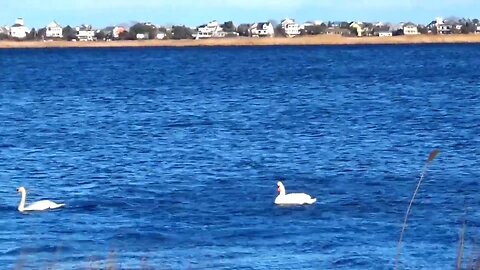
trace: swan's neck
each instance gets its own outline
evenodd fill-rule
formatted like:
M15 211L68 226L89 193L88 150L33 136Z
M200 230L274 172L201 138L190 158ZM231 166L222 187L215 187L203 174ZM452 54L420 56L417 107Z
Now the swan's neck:
M279 188L279 196L285 196L286 194L286 193L285 189L283 185L282 184Z
M24 211L26 199L26 192L21 192L21 199L19 204L18 209L20 212Z

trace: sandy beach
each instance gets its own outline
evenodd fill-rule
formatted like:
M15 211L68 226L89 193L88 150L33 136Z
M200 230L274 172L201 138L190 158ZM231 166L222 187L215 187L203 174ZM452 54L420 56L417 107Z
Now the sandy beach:
M305 37L287 38L250 38L246 37L215 39L193 40L144 40L112 41L108 42L104 41L80 42L62 41L0 41L0 48L48 48L103 47L179 47L202 46L263 46L286 45L345 45L390 44L431 44L454 43L480 43L480 35L470 34L462 35L429 35L407 36L381 37L347 37L327 35L322 35Z

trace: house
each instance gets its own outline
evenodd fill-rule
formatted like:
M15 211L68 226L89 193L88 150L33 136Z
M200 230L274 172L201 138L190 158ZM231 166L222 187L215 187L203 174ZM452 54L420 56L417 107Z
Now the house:
M429 24L427 25L428 33L435 32L442 35L451 34L454 27L453 23L444 19L441 17L437 17L436 19Z
M249 30L252 37L273 37L274 35L274 28L271 22L260 22L252 25Z
M306 23L302 25L299 27L301 36L302 35L314 35L325 34L327 27L328 26L324 23L319 23L319 24L307 22Z
M50 38L62 38L63 36L63 28L55 21L53 21L47 25L46 28L46 32L45 37Z
M453 25L452 25L448 23L443 23L437 24L436 29L437 27L437 33L443 35L450 34L452 33Z
M348 26L351 28L356 29L357 35L359 37L366 35L366 31L367 32L363 23L361 22L353 22Z
M349 36L351 35L351 31L348 29L337 27L328 27L325 33L328 35L334 35Z
M162 31L159 31L156 36L156 39L160 39L159 40L167 38L166 37L166 33Z
M403 34L406 35L417 35L419 34L417 25L413 24L415 23L408 22L402 25Z
M108 26L103 29L99 30L99 33L103 33L104 39L104 40L109 41L111 41L113 37L113 32L114 26Z
M147 32L143 33L137 33L136 35L136 39L139 40L148 40L149 38L149 33Z
M4 26L0 26L0 40L7 39L8 39L10 31L8 27Z
M376 36L382 37L391 36L393 35L393 31L392 33L391 29L390 25L382 24L376 24L373 26L372 33L375 37Z
M78 40L81 41L91 41L95 40L95 32L90 25L82 25L78 27L76 27L76 35Z
M453 33L458 34L462 33L462 31L466 30L466 25L464 23L460 22L455 22L452 24L453 28L452 26Z
M10 29L6 26L0 26L0 35L9 35L10 31Z
M300 30L305 30L307 28L311 27L315 25L314 22L308 21L299 26L299 30L302 31Z
M351 23L344 21L335 21L333 22L328 22L327 25L328 27L332 27L345 28L345 29L350 28L350 25Z
M214 20L214 21L209 22L208 24L202 25L197 28L198 33L197 31L196 39L213 38L225 37L225 33L222 28L218 22Z
M10 36L13 38L21 39L25 39L26 38L28 33L29 33L29 29L25 26L24 21L22 18L17 18L15 22L10 28Z
M299 30L305 30L307 28L315 26L319 26L325 23L321 22L323 21L316 20L314 21L307 21L301 25L299 26Z
M127 31L125 27L121 26L115 26L112 30L112 36L114 39L118 39L122 33L126 32Z
M250 24L242 24L238 25L237 29L236 29L239 35L242 36L250 36L250 29L252 25Z
M379 37L389 37L393 36L393 33L390 31L379 31L378 34Z
M480 25L477 25L476 28L475 32L476 34L480 34Z
M296 36L300 34L300 25L296 23L295 22L294 20L287 18L281 21L281 27L287 37L292 37Z

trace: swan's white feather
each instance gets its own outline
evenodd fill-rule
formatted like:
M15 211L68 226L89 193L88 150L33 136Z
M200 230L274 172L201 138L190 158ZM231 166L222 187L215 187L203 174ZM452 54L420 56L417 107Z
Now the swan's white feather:
M313 198L309 195L304 193L291 193L287 194L284 185L279 181L277 184L279 193L274 202L275 204L280 205L298 205L311 204L315 203L317 199Z
M26 205L26 198L27 192L25 188L23 187L19 187L18 189L17 187L17 192L21 194L21 199L17 209L21 212L28 211L40 211L59 208L64 206L66 204L58 204L49 200L43 200L35 202L29 205Z
M290 205L291 205L312 204L316 202L316 198L312 198L310 195L303 193L289 193L289 194L277 196L275 200L275 204Z
M41 211L51 209L55 209L64 206L64 204L58 204L49 200L41 200L28 205L24 207L24 211Z

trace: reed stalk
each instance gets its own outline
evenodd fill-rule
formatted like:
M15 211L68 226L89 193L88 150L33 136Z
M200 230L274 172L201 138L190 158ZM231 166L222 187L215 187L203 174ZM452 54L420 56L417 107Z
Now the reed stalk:
M408 218L412 208L413 202L419 190L421 184L427 171L428 166L435 158L438 154L440 150L434 149L430 154L427 160L422 169L418 183L410 201L407 209L401 231L399 240L397 245L397 249L395 261L395 270L398 269L398 265L401 251L402 242L404 234L407 224Z

